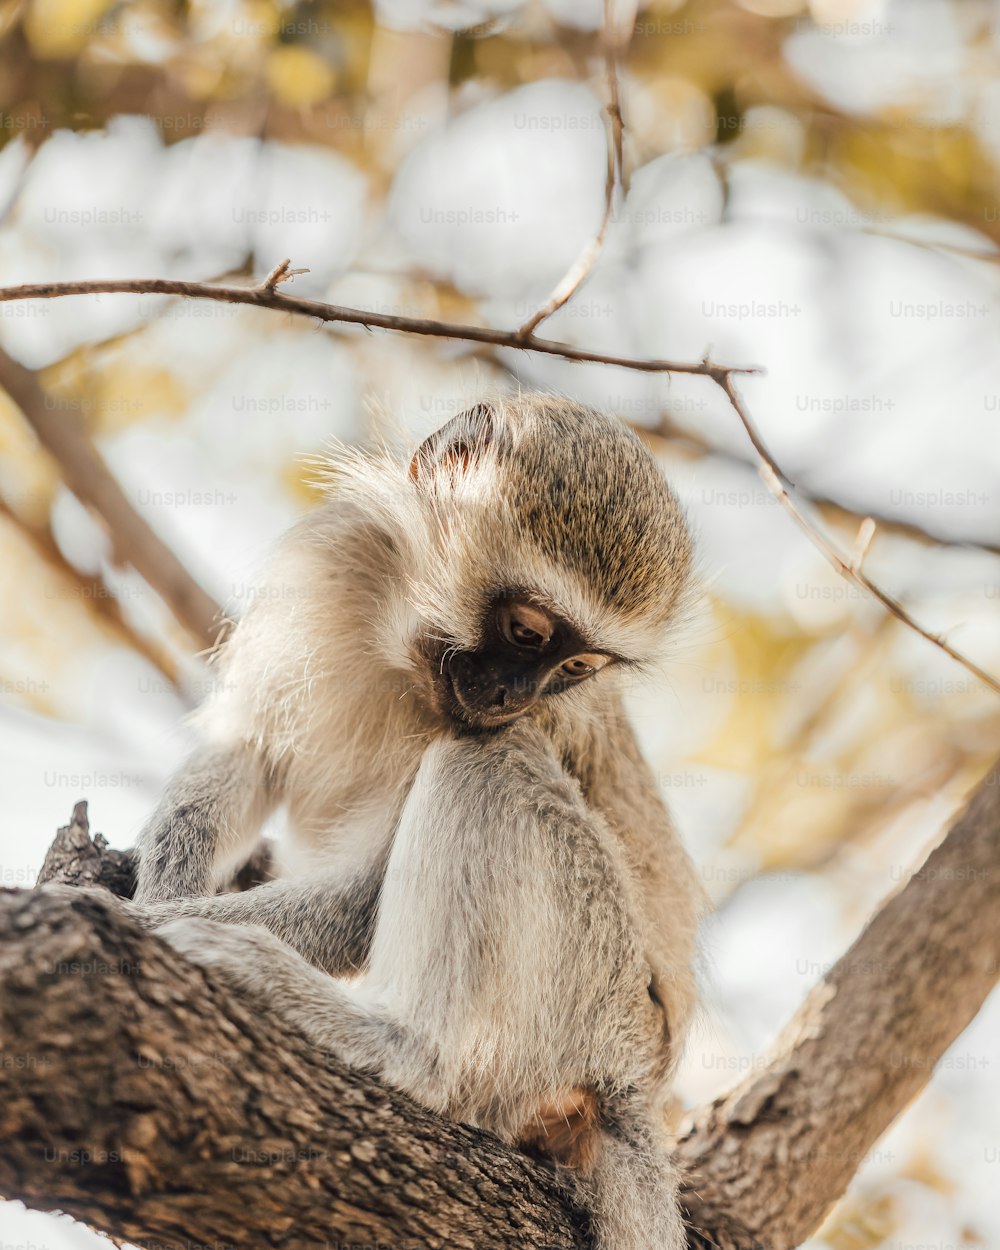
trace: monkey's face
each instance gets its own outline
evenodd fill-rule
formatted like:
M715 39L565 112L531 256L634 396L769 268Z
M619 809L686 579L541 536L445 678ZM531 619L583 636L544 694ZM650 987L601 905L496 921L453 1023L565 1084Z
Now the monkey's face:
M572 626L548 610L517 594L498 596L486 609L480 645L473 651L460 650L441 642L424 644L434 705L455 727L466 732L484 732L512 722L535 706L540 699L555 695L589 679L614 657L592 649Z

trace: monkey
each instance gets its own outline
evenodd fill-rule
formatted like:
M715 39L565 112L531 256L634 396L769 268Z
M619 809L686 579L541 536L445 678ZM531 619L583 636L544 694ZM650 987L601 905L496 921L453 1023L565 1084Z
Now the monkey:
M552 396L525 393L479 403L431 434L412 456L343 448L330 456L329 498L280 540L252 603L223 648L214 692L199 717L200 747L171 782L139 838L135 913L181 953L275 1010L317 1047L375 1074L444 1116L482 1128L557 1167L582 1196L601 1250L680 1249L686 1242L665 1119L671 1080L695 1004L695 935L704 902L697 878L624 712L623 691L629 675L658 661L691 596L692 545L680 504L640 439L616 418ZM215 892L253 851L265 819L281 803L302 860L287 874L241 894Z

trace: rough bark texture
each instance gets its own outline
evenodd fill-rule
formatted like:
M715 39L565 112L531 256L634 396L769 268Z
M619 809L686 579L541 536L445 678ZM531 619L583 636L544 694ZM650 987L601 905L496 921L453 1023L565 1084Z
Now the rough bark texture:
M110 897L7 890L0 904L0 1192L37 1208L63 1210L143 1246L238 1246L327 1247L586 1247L584 1220L552 1173L482 1133L440 1120L371 1078L326 1060L267 1013L246 1004L121 916ZM813 1231L885 1127L928 1080L934 1063L973 1016L997 978L1000 960L1000 775L996 767L922 869L882 908L849 952L816 988L778 1042L766 1069L694 1116L678 1147L691 1178L685 1196L692 1227L689 1244L735 1250L790 1250ZM86 849L85 812L77 808L73 824L61 832L63 879L101 880L92 863L110 852Z
M88 802L80 801L75 804L69 825L60 828L47 852L38 879L38 885L60 883L78 886L103 886L119 897L132 898L135 887L135 871L132 851L117 851L110 847L102 834L89 835Z
M240 1000L120 914L113 901L88 892L76 900L44 891L5 891L0 900L0 1083L0 1192L40 1209L60 1209L144 1246L305 1247L381 1242L397 1247L578 1246L580 1224L551 1174L481 1133L443 1121L374 1081L322 1056L279 1021Z

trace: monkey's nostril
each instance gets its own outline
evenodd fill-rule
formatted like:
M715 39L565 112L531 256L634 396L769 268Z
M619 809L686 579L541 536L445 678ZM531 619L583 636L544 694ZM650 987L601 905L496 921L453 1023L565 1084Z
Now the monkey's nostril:
M501 707L505 705L507 698L507 692L505 687L500 686L496 688L493 702L494 706Z

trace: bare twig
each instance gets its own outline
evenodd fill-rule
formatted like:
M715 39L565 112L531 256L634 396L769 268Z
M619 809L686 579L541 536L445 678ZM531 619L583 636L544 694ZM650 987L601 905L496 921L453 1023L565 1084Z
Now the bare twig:
M864 589L882 604L891 614L964 667L992 690L1000 695L1000 681L954 647L943 637L931 632L914 619L900 603L873 582L852 559L845 557L825 535L804 516L785 487L786 479L756 434L752 421L731 378L727 376L722 385L760 457L760 473L766 485L832 567L847 580Z
M662 440L699 454L721 459L748 469L753 468L753 461L739 452L717 444L707 436L687 426L676 423L669 415L661 416L656 427L646 427L637 423L632 426L640 437L648 441ZM866 509L865 513L877 526L880 532L928 545L967 550L978 550L994 556L1000 556L1000 543L992 543L981 537L966 539L950 538L932 531L912 521ZM796 489L798 496L807 500L812 506L841 514L846 523L853 519L857 524L863 519L857 510L845 501L803 486L800 481Z
M710 378L724 391L761 462L761 471L769 487L838 573L869 592L898 619L1000 694L1000 682L941 638L921 626L897 602L862 573L854 571L829 540L804 518L786 490L792 485L766 447L736 388L735 377L759 372L758 368L721 365L705 357L697 363L623 357L590 351L528 334L355 309L286 295L265 285L246 287L219 286L172 279L129 279L121 280L28 284L0 289L0 301L55 298L76 294L158 294L206 299L274 309L316 318L324 322L353 324L424 336L453 339L652 373L673 373Z
M883 238L940 254L952 255L964 259L970 259L993 264L1000 264L1000 252L994 243L991 250L980 249L969 247L943 240L923 239L881 227L862 226L859 231L872 237Z
M621 104L619 64L627 49L631 38L635 14L634 6L630 9L628 25L619 26L614 9L615 0L605 0L603 35L605 45L606 75L609 98L607 112L611 128L611 143L617 174L618 184L624 194L628 191L628 177L625 169L623 152L624 122Z
M603 247L614 209L617 188L622 185L623 175L622 142L623 129L617 68L619 41L614 22L614 0L604 0L604 24L602 35L609 100L606 110L607 144L607 163L603 217L596 234L583 248L545 302L518 330L519 337L530 336L541 323L570 300L589 275Z
M876 524L872 517L868 516L862 520L857 533L850 560L850 568L859 573L869 550L876 531Z
M260 285L260 289L273 292L278 285L290 280L294 277L309 272L308 268L290 269L291 262L289 258L285 258L270 272Z
M56 459L68 487L86 507L93 509L106 525L114 546L115 557L132 565L167 604L178 621L185 626L204 648L214 645L222 629L222 609L194 579L175 555L133 507L79 421L77 414L51 410L35 375L0 349L0 385L13 399L45 449Z

